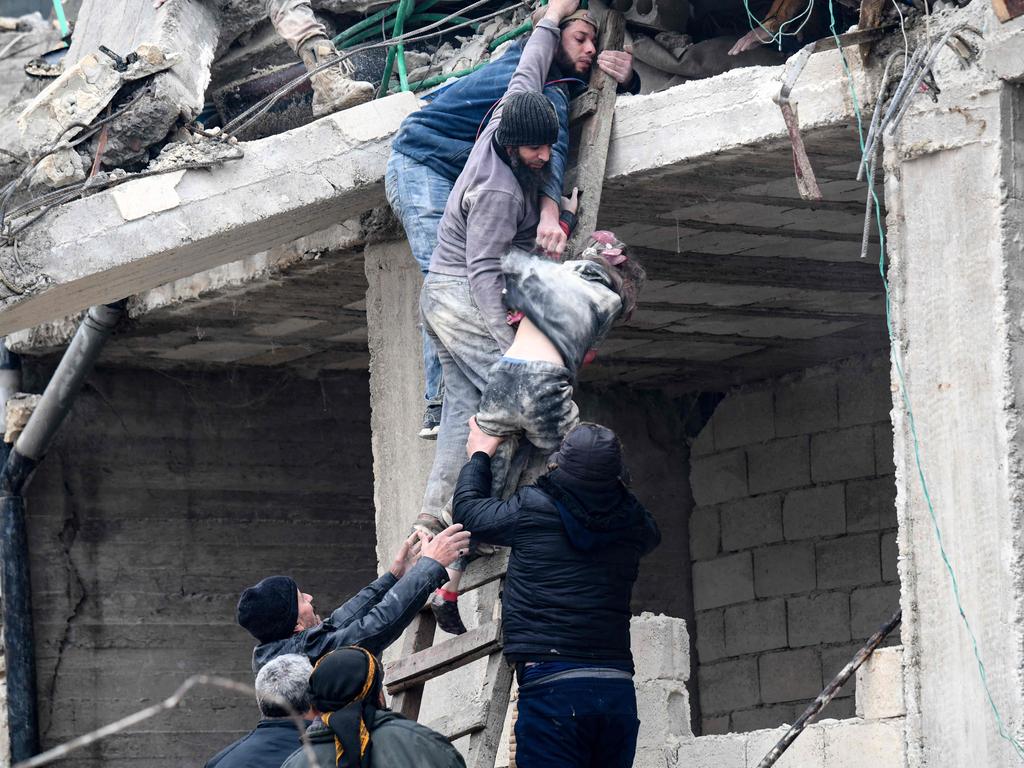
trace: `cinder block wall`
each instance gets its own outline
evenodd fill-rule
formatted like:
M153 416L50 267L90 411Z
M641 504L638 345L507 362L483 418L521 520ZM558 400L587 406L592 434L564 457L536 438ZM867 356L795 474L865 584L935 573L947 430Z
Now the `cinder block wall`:
M238 591L267 574L292 574L323 615L374 577L376 569L367 375L345 374L305 381L286 373L249 369L215 373L106 370L93 375L29 489L28 506L42 740L46 748L143 708L170 694L188 675L207 671L251 684L251 638L233 623ZM76 754L66 762L78 766L197 766L254 725L259 713L250 697L202 687L187 695L183 706ZM28 377L44 383L47 371L28 371Z
M871 633L899 607L895 496L888 359L852 360L729 393L691 447L691 483L696 504L690 523L702 727L705 734L755 730L793 721ZM827 709L825 717L853 716L852 680Z

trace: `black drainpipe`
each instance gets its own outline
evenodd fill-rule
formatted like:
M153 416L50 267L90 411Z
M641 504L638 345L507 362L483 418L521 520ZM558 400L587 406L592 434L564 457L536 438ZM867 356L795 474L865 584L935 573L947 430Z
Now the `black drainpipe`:
M4 464L0 474L0 554L2 560L3 627L7 669L7 704L12 763L26 760L39 752L39 741L29 555L25 521L24 491L30 478L64 419L70 411L75 397L85 378L92 369L108 337L124 313L125 301L114 304L93 306L87 313L49 382L39 403L13 447L4 443ZM0 359L0 374L5 374L13 356L4 349ZM4 381L0 378L0 393L9 397Z

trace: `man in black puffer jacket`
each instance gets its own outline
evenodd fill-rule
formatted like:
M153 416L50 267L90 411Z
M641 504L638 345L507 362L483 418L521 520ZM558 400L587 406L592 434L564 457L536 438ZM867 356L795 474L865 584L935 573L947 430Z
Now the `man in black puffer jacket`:
M461 471L454 497L454 520L473 532L474 539L512 547L503 597L504 654L515 665L519 682L519 713L515 728L517 765L523 768L538 766L627 768L633 763L638 726L630 644L631 594L640 559L660 543L660 534L651 515L627 489L620 442L612 430L587 422L570 431L551 460L551 471L506 501L491 496L491 458L501 439L488 436L472 423L467 448L470 460Z

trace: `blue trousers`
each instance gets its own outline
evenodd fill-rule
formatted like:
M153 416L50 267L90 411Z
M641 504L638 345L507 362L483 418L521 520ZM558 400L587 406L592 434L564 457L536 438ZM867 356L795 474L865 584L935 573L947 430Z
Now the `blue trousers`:
M386 169L385 180L386 196L393 210L402 222L412 253L425 277L428 273L431 257L437 242L437 230L454 183L428 167L399 152L392 152ZM428 405L440 405L443 395L443 380L441 363L431 338L423 332L423 358L425 378L425 399Z
M519 688L518 717L515 727L516 747L516 763L519 768L629 768L633 765L639 725L637 714L635 691L632 680L579 678L538 684L527 683Z

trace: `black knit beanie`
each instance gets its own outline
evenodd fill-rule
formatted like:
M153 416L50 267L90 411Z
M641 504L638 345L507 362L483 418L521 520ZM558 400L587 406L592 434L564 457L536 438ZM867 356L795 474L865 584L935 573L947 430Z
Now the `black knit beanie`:
M541 93L532 91L513 93L504 103L495 139L499 145L509 147L551 145L557 141L559 129L558 117L550 100Z
M262 643L283 639L292 635L298 618L298 589L295 581L291 577L278 575L268 577L243 591L237 604L236 615L237 622L258 640Z

